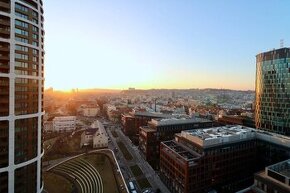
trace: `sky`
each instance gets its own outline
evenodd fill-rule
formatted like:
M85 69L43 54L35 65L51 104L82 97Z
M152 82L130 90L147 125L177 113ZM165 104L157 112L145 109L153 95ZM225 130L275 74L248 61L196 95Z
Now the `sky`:
M162 88L216 88L254 90L255 84L255 57L258 53L280 48L280 40L284 39L284 46L289 47L290 43L290 1L286 0L194 0L74 0L67 1L49 0L44 2L45 18L45 88L52 87L58 90L69 90L73 88L96 88L125 89L132 87L141 89Z

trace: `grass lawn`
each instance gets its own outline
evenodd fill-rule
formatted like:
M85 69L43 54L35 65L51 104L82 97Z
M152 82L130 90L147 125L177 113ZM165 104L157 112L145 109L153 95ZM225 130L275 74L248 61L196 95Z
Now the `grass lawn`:
M138 179L137 182L138 183L141 190L146 188L150 188L151 186L147 179L148 178L140 178L142 179Z
M135 166L131 166L130 168L135 177L137 177L143 175L143 173L138 165L133 165Z
M133 158L131 154L129 152L125 146L123 142L119 142L117 143L123 154L126 160L132 160Z
M50 193L60 193L58 192L65 193L71 193L73 184L63 177L50 172L44 172L43 179L44 177L44 189Z
M80 148L81 132L78 132L80 133L76 133L73 137L70 137L70 135L66 136L62 136L57 140L56 140L54 144L48 152L45 152L44 159L44 161L52 160L61 158L80 153L84 150Z
M97 169L101 176L104 187L104 193L119 193L118 188L118 186L114 176L113 169L114 169L109 159L109 158L104 155L100 154L94 154L90 155L86 155L81 158L84 159L89 162Z
M117 132L113 130L111 132L114 137L117 138L118 136Z

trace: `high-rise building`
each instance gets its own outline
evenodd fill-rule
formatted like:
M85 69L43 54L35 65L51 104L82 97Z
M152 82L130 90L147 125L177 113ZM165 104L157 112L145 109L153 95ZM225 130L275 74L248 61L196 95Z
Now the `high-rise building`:
M0 193L41 193L43 185L42 183L41 160L43 155L42 144L42 118L44 114L43 110L44 54L43 45L44 47L43 12L43 4L42 0L1 0L0 3Z
M257 128L269 131L286 135L290 136L290 68L290 48L282 48L277 50L273 50L268 52L261 53L256 56L256 93L255 116L255 122Z

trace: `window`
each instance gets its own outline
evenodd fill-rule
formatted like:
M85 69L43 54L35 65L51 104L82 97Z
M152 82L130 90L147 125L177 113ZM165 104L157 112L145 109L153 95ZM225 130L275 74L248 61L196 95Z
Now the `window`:
M15 70L15 74L18 75L28 75L28 71L24 70ZM21 91L22 91L22 90L21 89Z
M32 45L37 46L38 46L38 42L33 41Z
M15 81L15 83L20 84L28 84L28 79L20 78L16 78Z
M38 40L38 35L34 34L33 35L33 39Z
M34 19L32 19L32 22L36 23L37 24L38 24L38 20Z
M18 20L15 20L15 25L20 26L26 28L28 28L28 23Z
M20 54L16 53L15 56L16 59L28 60L28 55L24 54Z
M26 52L28 52L28 47L19 45L17 45L15 46L16 50Z
M38 17L38 13L35 11L33 11L32 14L34 17Z
M16 28L15 31L16 34L25 35L23 36L28 36L28 32L25 30L20 29Z
M33 53L34 55L38 55L38 50L34 49L33 48Z
M15 40L18 41L25 43L28 43L28 40L25 38L17 37L16 35Z
M28 68L28 63L26 62L22 62L16 61L15 64L16 67L27 68Z
M38 28L34 26L33 25L32 29L34 32L38 32Z
M28 12L28 8L25 6L21 5L17 3L15 4L15 8L24 12Z
M15 14L15 15L28 20L28 16L24 14L20 13L16 11Z
M38 57L33 56L33 62L38 62Z

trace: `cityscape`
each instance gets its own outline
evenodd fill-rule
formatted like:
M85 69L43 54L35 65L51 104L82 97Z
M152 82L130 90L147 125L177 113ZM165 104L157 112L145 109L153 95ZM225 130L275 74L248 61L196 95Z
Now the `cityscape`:
M75 0L67 2L35 0L0 0L0 193L290 193L290 47L286 47L289 39L290 2L238 1L161 1L146 1L116 0L83 2Z

